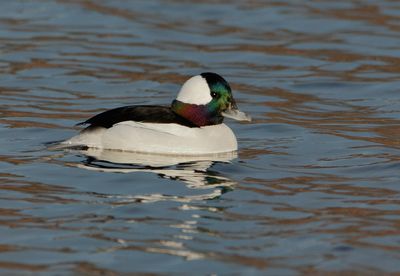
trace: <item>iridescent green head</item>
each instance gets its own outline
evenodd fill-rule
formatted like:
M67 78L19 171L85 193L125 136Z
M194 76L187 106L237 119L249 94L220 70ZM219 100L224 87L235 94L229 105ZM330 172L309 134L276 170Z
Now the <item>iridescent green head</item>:
M199 127L203 126L221 124L224 117L234 118L232 119L249 121L250 117L238 110L229 85L226 80L216 73L206 72L193 77L186 81L182 87L176 99L172 102L171 109L178 115L193 123L195 125Z

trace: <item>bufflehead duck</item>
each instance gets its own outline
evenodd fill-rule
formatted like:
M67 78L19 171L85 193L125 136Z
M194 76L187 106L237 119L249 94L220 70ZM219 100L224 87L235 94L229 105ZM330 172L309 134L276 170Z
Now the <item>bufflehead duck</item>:
M77 135L61 143L63 147L80 147L162 154L193 155L216 154L237 151L237 140L231 129L223 123L223 118L227 117L242 121L251 121L250 117L244 113L238 110L229 85L226 80L216 73L206 72L189 79L184 83L177 96L170 106L141 105L120 107L103 112L79 124L88 126Z

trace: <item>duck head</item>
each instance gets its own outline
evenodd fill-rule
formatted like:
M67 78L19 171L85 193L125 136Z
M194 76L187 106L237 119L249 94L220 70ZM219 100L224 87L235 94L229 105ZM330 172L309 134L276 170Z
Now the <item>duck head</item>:
M171 107L172 111L199 127L203 126L221 124L223 121L224 117L226 117L241 121L251 121L251 117L247 115L239 110L232 95L231 89L226 80L216 73L206 72L191 78L184 83L175 100L172 102Z

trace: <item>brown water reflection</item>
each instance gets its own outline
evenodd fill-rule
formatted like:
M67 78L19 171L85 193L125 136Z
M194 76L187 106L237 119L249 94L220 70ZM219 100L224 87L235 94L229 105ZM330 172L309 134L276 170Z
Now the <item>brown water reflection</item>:
M292 124L311 129L326 134L334 135L348 139L362 140L379 144L391 147L398 147L399 143L400 133L397 129L400 124L399 119L380 117L376 117L380 115L377 107L359 106L345 100L341 101L332 99L325 99L307 94L301 94L276 88L267 90L247 85L243 85L237 84L238 89L251 93L280 98L278 102L266 102L256 103L259 105L264 105L272 108L275 112L267 112L264 119L256 119L254 123L277 123ZM332 108L333 107L338 108L335 110L324 110L324 107ZM370 133L364 136L363 133ZM349 134L354 132L354 135Z
M106 275L135 274L205 274L338 275L396 275L400 272L399 143L399 29L400 7L396 1L365 2L361 1L340 2L322 1L294 2L236 1L152 1L132 2L114 1L78 1L3 2L0 16L0 101L0 234L3 238L0 247L0 274L102 274ZM116 154L114 161L82 152L48 151L47 144L73 136L79 129L75 124L105 109L130 104L169 104L186 78L203 71L214 71L223 75L231 84L240 107L255 118L252 124L228 123L237 135L240 147L238 155L227 160L180 160L170 164L131 162Z

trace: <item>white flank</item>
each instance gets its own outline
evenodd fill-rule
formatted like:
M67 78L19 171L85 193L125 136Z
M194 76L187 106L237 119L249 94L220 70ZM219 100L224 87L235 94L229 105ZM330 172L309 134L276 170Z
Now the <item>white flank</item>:
M195 128L191 128L175 124L142 123L130 121L126 121L117 124L108 129L101 128L93 131L86 131L66 141L62 142L62 145L69 146L87 146L93 148L127 151L149 153L183 155L197 155L212 154L237 151L237 141L235 136L231 129L224 124Z
M212 100L210 93L210 89L206 81L200 74L191 78L184 83L176 98L179 101L190 104L204 105L208 103Z

